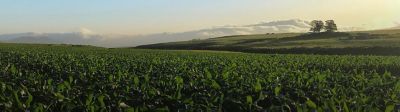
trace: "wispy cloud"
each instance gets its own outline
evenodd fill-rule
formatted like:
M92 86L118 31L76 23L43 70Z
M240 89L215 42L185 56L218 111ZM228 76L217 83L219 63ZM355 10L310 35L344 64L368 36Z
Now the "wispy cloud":
M191 31L171 33L162 33L146 35L138 36L134 36L107 40L112 42L104 43L100 46L115 47L120 47L133 46L158 43L167 42L182 41L196 39L204 39L223 36L236 35L258 34L271 33L275 33L298 32L307 32L310 27L308 21L297 19L293 19L291 20L284 20L268 22L264 22L256 24L245 25L233 26L223 26L197 30ZM119 44L112 44L117 43Z
M396 26L400 26L400 21L398 21L396 22L395 23Z

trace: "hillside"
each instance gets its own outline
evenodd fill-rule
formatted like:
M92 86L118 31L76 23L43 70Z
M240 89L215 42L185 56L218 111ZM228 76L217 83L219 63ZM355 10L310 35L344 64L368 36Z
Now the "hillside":
M45 48L61 48L66 49L81 48L85 48L102 49L107 49L105 48L95 46L87 45L81 45L65 44L46 44L30 43L4 43L0 41L0 48L34 48L38 49Z
M136 47L136 48L157 49L174 49L197 50L214 50L235 51L246 52L269 53L298 54L357 54L380 55L400 55L400 50L396 50L400 48L400 30L379 30L375 31L346 32L313 34L307 33L284 33L274 34L242 35L230 36L199 40L165 43L146 45Z

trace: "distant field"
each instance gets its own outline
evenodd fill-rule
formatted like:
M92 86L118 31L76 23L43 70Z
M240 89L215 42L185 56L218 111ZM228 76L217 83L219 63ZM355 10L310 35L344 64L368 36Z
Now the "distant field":
M246 35L230 36L201 40L197 40L178 42L164 43L149 45L138 46L137 48L158 49L184 49L189 50L193 49L198 50L219 50L234 51L247 52L266 53L299 54L354 54L377 55L400 55L400 30L382 30L378 31L349 32L329 33L312 34L306 33L294 33L272 34Z
M87 46L57 45L50 45L0 44L0 111L7 111L101 111L125 111L129 112L148 111L223 111L227 112L238 111L329 111L333 112L342 111L388 111L400 109L400 56L359 56L315 55L278 55L204 51L199 50L193 51L181 50L177 51L169 50L121 49L110 49Z

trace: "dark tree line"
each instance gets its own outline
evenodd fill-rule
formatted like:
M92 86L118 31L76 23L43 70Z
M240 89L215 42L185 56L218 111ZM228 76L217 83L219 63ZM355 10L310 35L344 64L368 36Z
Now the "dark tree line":
M311 25L311 27L310 31L315 32L313 33L318 33L324 30L327 32L333 32L337 31L337 26L334 21L335 20L329 20L325 21L325 24L323 21L319 20L313 20L310 25Z

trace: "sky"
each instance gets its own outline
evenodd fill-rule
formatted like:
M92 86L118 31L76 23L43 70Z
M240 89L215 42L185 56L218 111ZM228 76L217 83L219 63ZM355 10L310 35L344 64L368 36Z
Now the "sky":
M320 19L325 20L330 19L334 19L339 26L364 27L368 29L374 29L392 27L400 22L400 0L0 0L0 34L28 32L67 32L76 31L83 29L104 34L126 34L135 35L165 32L180 32L226 25L241 25L278 20L295 19L309 20Z

